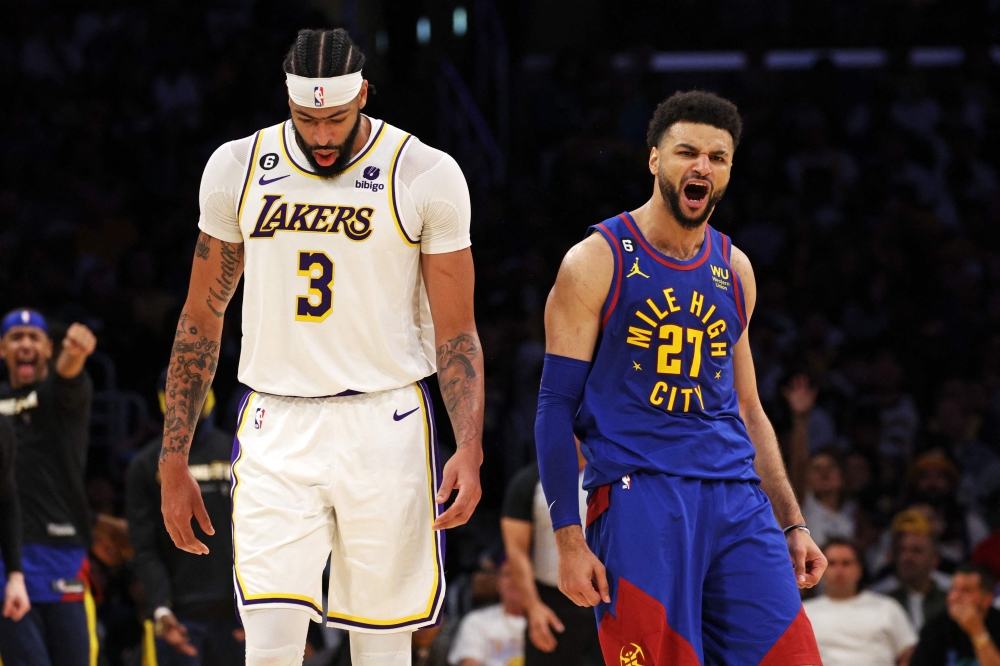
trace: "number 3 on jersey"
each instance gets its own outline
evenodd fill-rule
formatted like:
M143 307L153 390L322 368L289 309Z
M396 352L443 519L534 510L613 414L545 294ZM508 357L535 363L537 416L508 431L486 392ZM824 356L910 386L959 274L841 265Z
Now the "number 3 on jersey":
M310 277L309 284L309 294L305 296L298 296L296 300L296 321L319 322L324 321L332 311L333 305L334 262L323 252L315 251L300 251L298 257L298 276Z

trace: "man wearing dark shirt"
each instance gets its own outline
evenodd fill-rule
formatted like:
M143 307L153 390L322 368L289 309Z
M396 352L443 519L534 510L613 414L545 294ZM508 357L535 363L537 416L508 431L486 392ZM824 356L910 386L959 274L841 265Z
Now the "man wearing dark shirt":
M537 462L533 463L516 474L507 488L502 509L501 528L513 582L520 592L528 621L525 645L525 666L589 666L603 663L593 612L590 608L577 606L558 590L558 554L547 501L542 490ZM582 521L586 514L586 492L579 488L579 506ZM576 444L581 483L585 460Z
M0 416L0 554L0 576L6 574L7 582L4 590L2 616L17 623L30 609L30 601L28 597L22 570L21 545L21 519L14 472L16 453L16 442L12 425L7 417Z
M0 321L0 349L8 369L8 381L0 385L0 413L11 418L17 441L16 479L23 520L23 560L27 592L32 606L22 620L15 623L12 618L0 618L0 654L5 666L87 666L96 650L85 604L91 524L84 484L92 385L83 365L96 346L96 337L81 323L69 327L52 368L53 346L46 321L38 312L16 309Z
M145 446L133 459L128 470L126 485L126 509L138 577L145 588L148 617L147 631L155 634L157 666L197 666L210 663L216 666L239 666L245 662L244 645L233 636L238 627L235 619L232 568L232 534L230 530L218 530L215 534L203 537L210 553L201 556L182 551L173 545L162 518L158 460L162 439L158 437ZM214 393L210 390L189 452L188 467L193 477L198 481L206 509L213 524L227 524L231 515L230 484L230 460L233 444L233 437L215 426ZM161 409L165 408L166 371L160 377L159 393Z
M977 564L964 564L958 568L952 579L952 587L947 599L947 612L927 621L920 633L919 641L909 666L1000 666L1000 612L992 607L996 581L989 569Z

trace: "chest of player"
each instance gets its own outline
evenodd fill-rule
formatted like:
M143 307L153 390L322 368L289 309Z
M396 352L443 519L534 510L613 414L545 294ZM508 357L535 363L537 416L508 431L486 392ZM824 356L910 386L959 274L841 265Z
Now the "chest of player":
M289 154L286 131L280 126L262 131L258 137L239 212L240 227L245 240L248 259L254 255L305 247L358 258L376 256L389 259L393 253L409 255L419 251L417 245L405 235L403 216L413 222L412 203L394 185L394 162L407 135L389 128L383 124L373 131L371 142L339 176L327 179L309 172Z
M637 240L624 235L619 238L622 271L614 306L603 332L602 347L609 346L622 356L615 362L627 381L656 408L668 411L711 411L729 400L733 387L732 352L744 329L739 281L726 260L721 234L708 230L717 247L706 247L701 256L690 262L670 266L666 258L649 251Z

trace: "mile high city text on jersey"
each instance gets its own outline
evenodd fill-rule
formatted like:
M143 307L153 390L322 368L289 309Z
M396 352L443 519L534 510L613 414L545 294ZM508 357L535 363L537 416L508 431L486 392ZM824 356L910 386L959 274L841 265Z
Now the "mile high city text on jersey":
M340 233L341 228L349 239L356 241L364 241L372 234L371 219L375 209L369 207L355 208L347 206L320 204L279 202L283 195L264 195L263 205L250 238L272 238L277 231L323 233Z

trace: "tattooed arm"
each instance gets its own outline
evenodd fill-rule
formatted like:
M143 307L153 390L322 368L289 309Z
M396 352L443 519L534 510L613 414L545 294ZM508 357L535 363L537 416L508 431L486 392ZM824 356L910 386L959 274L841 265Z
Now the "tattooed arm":
M444 467L441 488L436 499L439 504L445 503L456 488L459 492L454 504L437 519L434 529L445 529L463 524L470 518L481 496L479 470L483 457L481 441L484 403L483 358L474 318L473 306L474 270L471 249L467 248L456 252L422 255L422 269L435 328L438 376L442 394L455 434L457 451Z
M188 295L178 323L168 369L165 396L164 435L159 460L162 502L161 507L166 527L176 546L188 552L204 555L209 549L195 537L191 523L192 515L207 534L214 534L198 485L188 470L187 461L192 438L208 391L217 368L224 313L242 274L244 247L242 243L227 243L201 232L196 247Z

